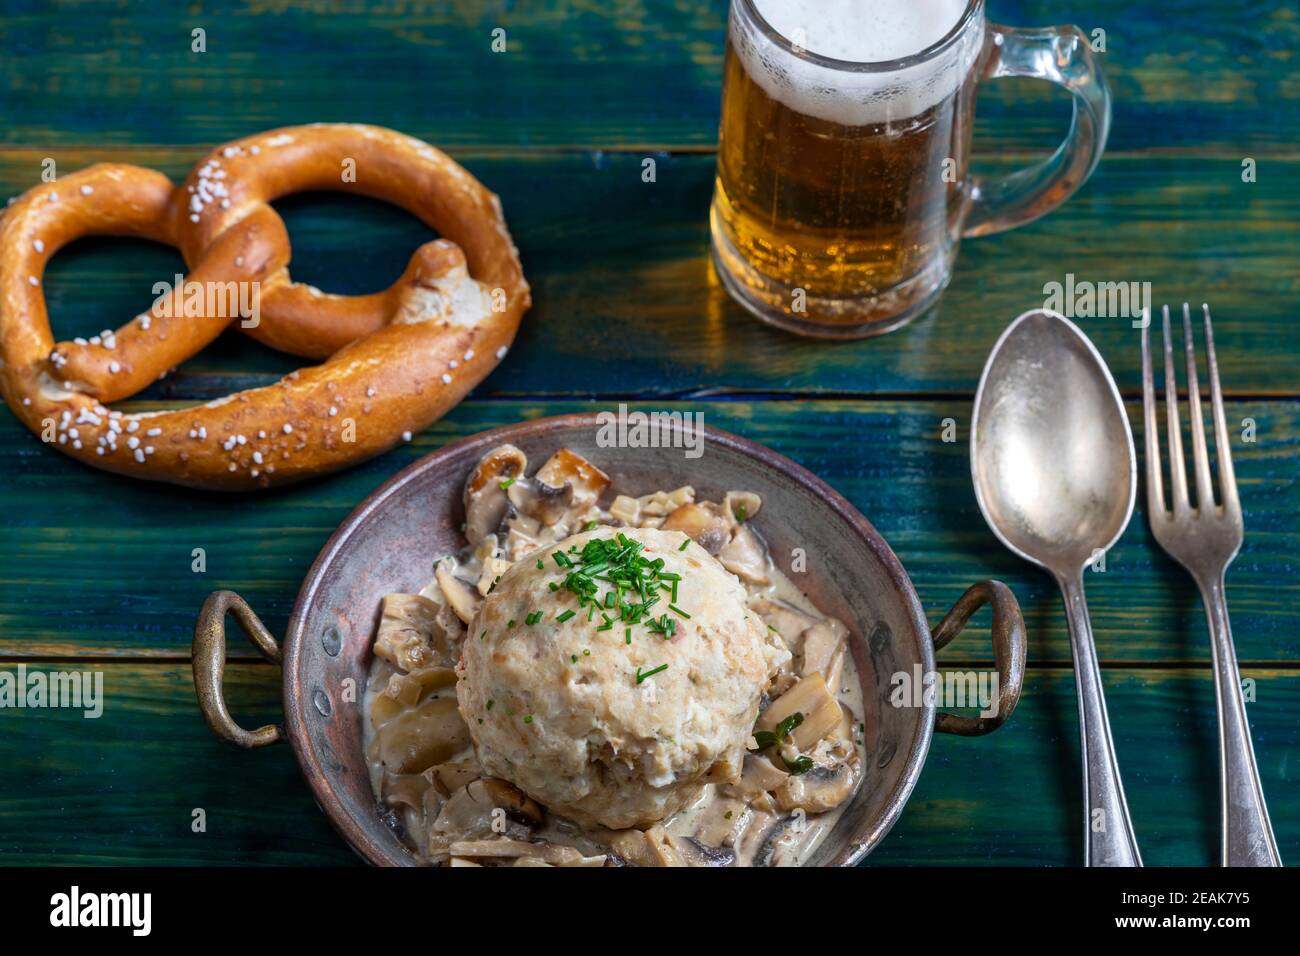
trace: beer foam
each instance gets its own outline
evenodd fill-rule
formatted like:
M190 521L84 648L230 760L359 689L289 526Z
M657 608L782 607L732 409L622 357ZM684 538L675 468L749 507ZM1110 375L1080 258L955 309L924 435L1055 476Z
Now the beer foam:
M914 117L957 91L980 54L984 33L982 16L952 46L921 64L890 71L837 69L810 62L779 46L733 11L730 30L732 43L748 74L773 98L800 113L849 126L887 123ZM752 0L753 5L775 31L799 48L826 57L861 65L885 63L919 54L941 40L958 24L969 0Z

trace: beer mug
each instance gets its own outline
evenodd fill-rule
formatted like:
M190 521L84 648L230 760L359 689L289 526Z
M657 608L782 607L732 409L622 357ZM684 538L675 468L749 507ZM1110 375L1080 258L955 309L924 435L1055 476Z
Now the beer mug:
M932 306L948 283L960 238L992 234L1031 221L1063 203L1090 175L1103 153L1110 121L1110 94L1097 56L1078 27L1015 30L985 21L984 0L731 0L716 181L710 217L712 253L717 272L731 295L761 320L799 333L832 338L858 338L897 329ZM968 169L976 90L980 79L1024 75L1050 80L1074 94L1074 118L1068 137L1055 154L1038 165L994 180L972 175Z

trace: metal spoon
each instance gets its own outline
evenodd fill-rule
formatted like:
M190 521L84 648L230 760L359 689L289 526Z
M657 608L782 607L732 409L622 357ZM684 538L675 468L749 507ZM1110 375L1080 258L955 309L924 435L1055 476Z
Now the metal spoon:
M979 507L992 530L1011 551L1051 572L1063 592L1069 624L1080 712L1085 800L1085 866L1141 866L1141 862L1116 762L1092 632L1084 598L1082 572L1116 542L1130 520L1136 492L1135 450L1128 419L1112 376L1097 350L1077 326L1057 313L1037 309L1020 316L1002 333L986 363L976 396L971 429L972 476Z

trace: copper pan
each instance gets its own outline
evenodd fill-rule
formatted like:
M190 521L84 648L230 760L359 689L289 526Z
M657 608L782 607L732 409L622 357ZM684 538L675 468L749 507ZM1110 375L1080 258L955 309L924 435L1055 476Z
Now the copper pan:
M881 842L901 812L918 778L934 731L970 736L987 734L1009 718L1021 692L1026 646L1023 620L1013 593L998 581L982 581L969 588L932 632L911 580L884 539L849 502L809 471L771 450L734 435L705 427L702 456L688 461L680 448L597 447L599 422L593 413L537 420L492 430L445 446L402 471L368 497L336 530L313 564L301 588L283 644L278 646L243 600L229 590L211 594L200 613L193 648L193 669L200 708L214 734L244 748L290 741L316 800L338 831L363 858L376 865L413 865L416 861L397 824L372 795L361 744L360 707L381 598L391 591L416 591L428 582L432 560L461 547L461 490L468 473L486 451L506 441L519 446L535 464L563 445L594 461L612 476L615 490L634 494L691 483L702 497L719 499L729 489L758 492L765 505L755 523L781 569L789 572L792 554L806 555L807 573L791 575L821 609L846 621L852 633L851 650L863 683L865 783L809 865L853 866ZM978 717L939 712L929 694L905 707L890 703L893 674L933 675L936 655L985 602L992 607L992 641L999 679L997 716ZM229 609L266 657L283 661L284 724L245 731L234 722L222 699L221 679L225 661L224 616Z

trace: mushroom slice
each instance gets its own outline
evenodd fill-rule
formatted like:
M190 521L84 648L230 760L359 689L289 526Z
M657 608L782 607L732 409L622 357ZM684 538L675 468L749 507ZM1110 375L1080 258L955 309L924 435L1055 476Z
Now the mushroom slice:
M374 639L374 654L405 671L416 671L437 665L450 666L460 654L452 652L452 646L460 636L459 630L453 635L448 630L445 610L438 602L417 594L385 594L380 619L380 629Z
M434 820L428 833L431 855L462 855L449 851L451 844L485 838L498 834L508 838L527 839L531 829L542 822L542 810L536 803L507 782L493 778L475 779L452 793Z
M542 528L552 528L564 524L567 531L567 520L570 512L583 510L574 504L574 488L569 484L551 485L535 478L527 487L519 486L512 488L510 493L512 502L524 515L534 518Z
M640 514L640 504L637 499L624 495L617 495L609 508L610 517L629 527L635 527L639 524Z
M709 502L683 504L671 513L660 526L661 531L679 531L687 535L703 547L712 555L717 555L731 538L729 522L716 504Z
M755 853L753 865L763 867L776 867L797 866L799 862L799 851L804 841L801 829L804 820L793 813L777 819L764 836Z
M618 860L634 866L651 866L655 864L645 832L634 829L615 831L608 839L608 847Z
M456 675L454 669L442 667L433 667L404 673L392 673L382 694L405 706L415 706L427 692L454 685L456 681Z
M526 856L522 856L515 859L513 867L534 867L553 868L553 864L544 861L535 857Z
M780 723L795 713L802 714L801 722L789 732L789 737L800 751L807 751L839 724L841 717L840 705L830 693L820 672L802 678L788 691L772 703L759 716L756 726L758 730L775 731Z
M742 749L730 750L720 757L706 772L700 779L705 783L728 784L737 782L741 775L744 753Z
M460 643L466 635L466 624L446 602L446 599L436 581L436 562L435 564L435 579L420 593L434 596L436 600L443 600L437 620L442 632L435 632L435 647L442 655L440 662L443 666L454 666L460 657Z
M847 627L836 618L827 618L807 628L803 633L800 672L803 677L820 672L828 685L833 687L838 685L843 666L846 650Z
M449 860L449 867L480 867L483 865L476 862L462 858L454 857Z
M734 517L735 521L741 524L754 517L760 510L762 503L761 497L757 493L742 491L730 491L724 496L723 507L725 513Z
M733 847L744 828L748 824L751 813L748 801L739 792L739 784L722 790L704 805L695 820L692 837L709 847Z
M489 557L482 562L482 572L477 583L477 590L481 596L486 597L492 590L503 574L512 566L512 562L498 557Z
M743 795L753 795L772 791L783 784L789 776L787 772L778 768L766 756L759 754L750 754L745 757L743 772L740 780L734 788Z
M855 749L845 741L837 741L829 746L819 746L813 757L813 767L804 773L792 775L772 793L778 806L787 813L801 807L808 814L825 812L838 806L854 792L860 777L860 761Z
M757 537L747 528L742 526L732 535L731 539L717 554L718 561L727 569L748 583L766 585L770 580L767 569L767 551Z
M481 563L485 562L490 558L500 556L500 542L497 532L485 536L473 546L472 551L473 559Z
M450 761L432 766L424 774L427 780L444 796L449 796L478 779L481 775L481 769L476 760L462 760L460 761Z
M464 491L464 502L466 517L465 533L471 545L476 545L485 537L501 528L511 507L505 491L525 474L527 459L523 452L513 445L503 444L489 452L482 458L467 480Z
M384 773L381 780L380 791L381 798L387 806L407 806L415 810L422 810L424 805L424 797L429 785L420 775Z
M370 714L372 724L377 730L400 714L405 709L402 703L384 693L378 693L372 700Z
M645 837L652 866L671 867L683 867L689 865L674 845L670 836L662 825L657 824L645 831Z
M442 559L435 567L435 579L449 605L461 621L468 624L477 612L482 600L473 587L453 574L456 564L455 559Z
M662 825L656 825L645 831L633 829L614 832L609 840L609 848L619 858L629 864L642 867L683 867L689 865L676 847Z
M670 492L659 491L640 497L638 502L642 519L642 526L646 525L645 518L664 517L683 505L695 502L695 492L692 486L683 486Z
M774 628L789 647L795 647L799 636L810 626L817 623L817 619L783 602L761 599L751 605L752 609L760 615L768 626Z
M534 800L516 787L504 780L488 777L470 783L466 788L468 793L477 801L504 810L509 818L530 827L539 826L543 821L543 810Z
M681 837L668 834L667 841L687 867L729 867L735 865L736 855L734 849L711 846L693 837Z
M477 859L485 858L508 859L516 860L527 857L555 866L604 866L606 859L604 855L587 857L575 848L553 844L545 841L527 841L507 838L455 842L450 845L449 851L453 858L457 857Z
M379 731L380 750L385 767L392 773L417 774L436 764L444 762L470 745L470 738L468 730L458 711L456 697L452 696L429 699L415 708L402 711L382 726Z
M535 480L554 488L568 486L572 489L571 506L579 510L584 510L597 502L610 483L610 477L589 461L567 448L561 448L553 454L534 476Z
M743 865L752 866L772 866L771 859L776 847L776 841L786 833L793 821L793 815L781 815L774 805L770 805L770 809L756 809L748 815L744 828L740 833L735 844L738 856Z
M523 514L516 514L509 522L504 549L506 558L511 561L516 561L541 546L541 523L535 519Z

